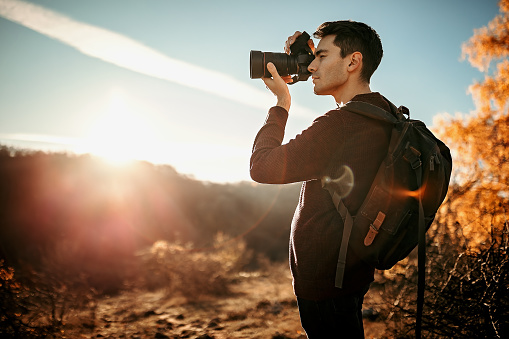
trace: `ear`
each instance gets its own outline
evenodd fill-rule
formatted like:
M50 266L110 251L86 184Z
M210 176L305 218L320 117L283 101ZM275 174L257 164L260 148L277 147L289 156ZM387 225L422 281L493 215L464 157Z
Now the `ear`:
M358 70L360 71L362 64L362 59L363 57L361 53L359 52L355 52L350 55L350 63L348 66L348 71L352 72L356 70Z

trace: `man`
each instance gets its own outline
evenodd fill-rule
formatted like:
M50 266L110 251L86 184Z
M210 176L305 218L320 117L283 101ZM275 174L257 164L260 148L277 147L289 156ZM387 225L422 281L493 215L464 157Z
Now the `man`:
M313 43L308 41L316 56L307 69L312 73L315 95L333 95L339 107L315 119L311 126L286 144L282 144L286 122L291 104L291 98L287 84L292 81L289 77L280 77L274 65L269 63L268 68L273 77L263 79L267 87L277 98L277 105L270 108L265 123L256 136L251 157L251 176L256 182L278 184L303 181L299 202L292 223L290 245L290 264L302 325L309 338L363 338L362 311L363 298L374 278L374 269L361 261L350 250L347 255L345 275L342 288L335 287L335 274L343 228L343 222L333 203L328 191L322 188L321 179L325 176L334 177L346 169L353 176L347 186L351 186L351 191L343 196L343 202L354 216L368 192L377 170L387 151L390 137L390 127L363 116L342 110L341 105L349 101L364 101L390 111L389 105L383 96L370 90L370 78L380 63L383 53L380 38L373 29L362 23L350 21L339 21L323 23L314 34L320 41L315 51ZM301 33L297 32L285 42L287 54L289 47Z

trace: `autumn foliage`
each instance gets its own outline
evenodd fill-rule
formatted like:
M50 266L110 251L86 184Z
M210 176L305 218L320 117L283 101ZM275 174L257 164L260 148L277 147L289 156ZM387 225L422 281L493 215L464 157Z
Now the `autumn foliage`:
M509 285L509 224L508 220L509 202L509 0L501 0L500 5L500 14L485 27L476 30L471 39L464 44L462 49L464 58L484 73L484 80L472 84L469 89L475 103L476 111L453 117L449 115L438 116L434 121L434 128L440 138L451 148L454 161L452 181L447 198L437 215L436 221L428 233L427 290L423 323L423 332L426 337L479 337L502 338L509 334L509 298L507 292ZM396 288L391 295L398 302L395 307L401 326L393 328L393 337L411 337L415 312L415 283L416 273L410 264L406 273L407 280L403 288ZM405 318L405 314L410 314L412 318Z
M484 80L471 85L470 91L476 106L476 110L467 115L438 117L434 123L439 135L452 148L455 162L455 168L446 213L442 214L443 221L452 227L457 223L461 225L463 234L467 237L469 247L489 240L492 224L500 228L507 220L507 200L509 196L509 117L508 113L509 95L509 1L504 0L500 2L501 13L485 27L475 30L473 37L463 45L463 57L485 74Z

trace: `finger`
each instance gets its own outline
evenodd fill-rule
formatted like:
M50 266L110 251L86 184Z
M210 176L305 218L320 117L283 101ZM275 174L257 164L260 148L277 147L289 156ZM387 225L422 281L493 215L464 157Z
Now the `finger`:
M297 38L301 35L302 35L302 32L298 31L297 31L288 39L290 43L290 45L294 43Z
M290 49L290 37L285 43L284 50L286 54L290 54L291 50Z
M315 51L315 48L313 40L309 39L308 41L308 45L314 54Z
M288 37L287 41L285 43L285 49L284 47L285 53L290 54L290 46L294 43L298 36L302 35L302 32L298 31L296 31L292 36Z
M275 66L272 62L269 62L267 65L267 69L271 74L273 78L279 77L279 74Z

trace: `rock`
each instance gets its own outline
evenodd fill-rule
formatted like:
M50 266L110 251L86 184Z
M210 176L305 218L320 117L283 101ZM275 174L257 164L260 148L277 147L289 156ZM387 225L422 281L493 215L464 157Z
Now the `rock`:
M157 314L156 313L154 310L148 310L150 311L146 311L143 315L145 317L149 317Z
M203 334L198 336L197 335L196 339L214 339L214 337L209 335L210 334Z
M256 309L265 309L271 306L271 302L267 300L263 300L259 302L258 303L256 307Z
M380 315L378 311L372 308L367 308L369 309L363 309L362 312L362 317L371 321L375 321L379 316Z
M278 315L283 309L283 307L279 302L275 302L270 309L269 312L274 315Z
M213 319L208 323L207 327L210 328L215 328L219 326L219 320L217 319Z
M292 338L285 335L286 334L281 334L278 332L276 332L272 337L272 339L290 339Z
M131 313L123 319L123 322L127 323L132 322L138 321L140 317L135 313L133 313L135 312Z
M196 334L196 331L190 330L183 330L180 335L180 338L188 338Z
M232 312L228 314L227 320L231 321L235 321L244 320L247 318L247 314L244 312Z

